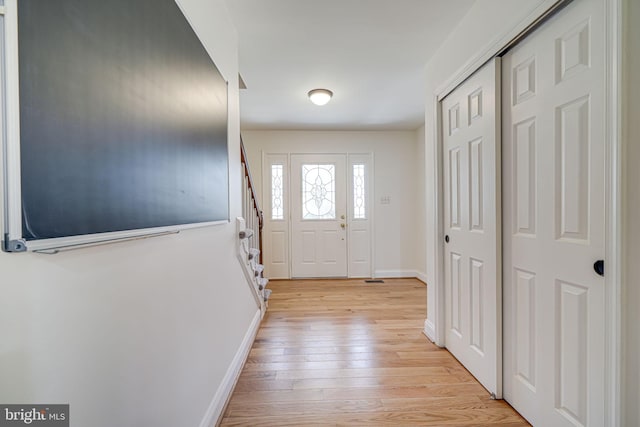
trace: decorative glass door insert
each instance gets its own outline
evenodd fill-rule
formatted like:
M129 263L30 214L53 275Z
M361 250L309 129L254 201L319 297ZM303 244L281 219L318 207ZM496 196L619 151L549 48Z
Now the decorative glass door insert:
M271 209L272 211L271 220L284 220L284 193L283 188L284 184L283 173L283 164L274 164L270 166L272 171L271 178L272 183L271 188Z
M317 220L336 219L336 197L335 188L336 184L335 171L336 169L334 164L302 164L302 211L304 220Z
M366 197L365 166L364 164L352 164L353 180L353 219L359 220L360 219L366 219Z

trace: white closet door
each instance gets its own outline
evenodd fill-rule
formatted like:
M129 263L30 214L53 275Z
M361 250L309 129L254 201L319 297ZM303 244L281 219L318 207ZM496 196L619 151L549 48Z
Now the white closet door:
M603 111L604 61L603 1L582 0L573 2L505 55L503 59L503 146L504 206L504 394L507 401L535 426L604 426L604 279L594 271L594 263L604 256L604 115Z
M480 382L490 392L500 398L502 382L500 316L501 304L500 230L499 226L500 198L499 124L500 112L499 59L493 59L442 101L443 141L445 196L445 253L446 347Z

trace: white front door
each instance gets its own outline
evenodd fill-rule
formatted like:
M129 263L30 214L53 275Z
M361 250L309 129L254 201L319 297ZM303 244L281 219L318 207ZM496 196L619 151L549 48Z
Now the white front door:
M604 58L603 1L583 0L573 2L506 54L503 59L503 72L504 280L504 395L506 400L535 426L604 426L605 372L604 347L604 279L594 271L594 263L604 256L604 163Z
M499 137L500 102L499 91L499 59L493 59L442 101L442 119L445 195L444 209L445 217L445 275L446 327L445 344L448 350L472 373L486 389L497 397L501 397L501 272L499 214L500 210Z
M291 241L292 277L297 278L324 277L347 277L347 257L346 156L335 154L301 154L291 156Z

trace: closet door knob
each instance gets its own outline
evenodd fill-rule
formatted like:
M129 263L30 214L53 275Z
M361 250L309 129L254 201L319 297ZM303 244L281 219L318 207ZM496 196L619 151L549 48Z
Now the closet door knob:
M599 260L595 262L593 266L595 273L601 276L604 276L604 260Z

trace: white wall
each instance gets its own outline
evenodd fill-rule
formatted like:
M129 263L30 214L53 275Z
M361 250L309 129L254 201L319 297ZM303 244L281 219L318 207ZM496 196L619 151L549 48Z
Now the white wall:
M130 426L199 426L258 309L235 256L235 223L183 232L178 235L90 248L52 255L0 253L0 403L70 403L71 425L97 427ZM179 0L220 70L230 83L231 218L240 216L240 190L237 37L222 0Z
M438 95L437 90L443 85L449 83L449 79L468 65L471 59L510 32L546 0L482 0L475 3L430 60L426 67L426 78L427 84L425 118L425 159L427 205L426 214L427 219L426 242L427 259L426 266L428 288L427 320L425 324L425 331L432 339L435 333L433 329L436 311L435 301L436 271L437 264L436 253L438 249L437 230L435 226L438 189L436 189L438 168L436 155L435 112L434 98Z
M417 249L419 237L416 232L420 194L418 181L421 176L418 172L416 131L376 131L366 132L324 131L263 131L247 130L242 133L253 177L258 189L262 189L262 153L374 153L374 216L375 226L374 239L376 276L384 277L392 275L415 276L419 267ZM392 202L388 205L380 205L381 196L390 196Z
M640 263L640 212L640 192L637 187L640 182L640 124L640 54L640 3L636 0L626 0L627 9L624 14L626 33L626 50L623 56L625 80L623 91L625 98L625 114L623 118L623 130L626 143L625 188L624 198L625 210L624 214L626 221L624 234L625 268L623 283L623 355L624 359L623 370L624 416L622 426L640 426Z

